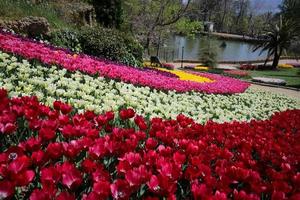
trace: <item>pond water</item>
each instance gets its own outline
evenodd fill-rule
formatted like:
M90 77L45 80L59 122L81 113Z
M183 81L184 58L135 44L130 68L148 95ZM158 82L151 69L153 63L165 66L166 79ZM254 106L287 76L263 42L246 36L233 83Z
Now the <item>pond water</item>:
M159 57L163 60L181 60L183 47L184 47L184 51L183 56L184 60L199 60L200 55L202 50L204 46L208 44L208 38L204 36L200 36L192 37L173 35L168 38L167 40L163 41L164 45L160 47L159 53ZM219 39L215 41L215 45L218 50L218 61L242 61L249 60L266 59L266 52L264 52L260 55L260 51L253 52L254 45L250 43L240 41L224 40ZM152 51L152 55L156 55L156 51ZM227 44L221 47L224 42Z

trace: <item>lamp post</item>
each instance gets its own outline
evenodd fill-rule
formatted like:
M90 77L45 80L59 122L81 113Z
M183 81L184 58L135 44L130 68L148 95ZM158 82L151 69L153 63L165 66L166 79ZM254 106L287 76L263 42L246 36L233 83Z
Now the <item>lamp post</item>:
M183 64L184 52L184 46L182 46L182 50L181 63L181 68L183 68Z

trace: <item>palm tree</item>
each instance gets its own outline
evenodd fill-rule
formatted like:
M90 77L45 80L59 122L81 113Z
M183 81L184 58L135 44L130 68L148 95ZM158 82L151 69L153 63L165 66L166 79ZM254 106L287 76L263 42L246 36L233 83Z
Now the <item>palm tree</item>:
M265 62L265 66L270 57L273 57L273 61L272 68L276 69L280 59L282 53L288 49L293 41L297 39L297 34L295 30L296 24L292 21L287 20L283 23L281 19L279 25L271 25L268 29L263 32L265 32L264 36L266 37L264 41L255 46L254 51L261 49L260 55L263 52L267 51L267 57Z

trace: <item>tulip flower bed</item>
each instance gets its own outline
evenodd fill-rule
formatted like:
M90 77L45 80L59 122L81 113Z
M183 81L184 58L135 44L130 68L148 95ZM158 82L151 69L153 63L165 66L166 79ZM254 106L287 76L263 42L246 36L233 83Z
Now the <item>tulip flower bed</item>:
M58 101L53 102L53 109L39 103L36 97L25 97L8 99L6 90L0 89L0 195L1 199L11 199L50 200L50 199L69 200L82 199L87 200L110 199L159 199L163 198L174 199L262 199L300 199L300 156L300 110L292 110L275 114L271 119L264 121L252 121L248 123L240 123L236 122L220 124L209 122L204 126L196 123L191 119L182 115L177 116L176 120L164 120L160 118L154 118L149 121L145 120L142 116L136 115L133 109L121 109L118 113L108 112L98 115L90 111L86 111L82 114L76 114L69 105Z
M231 76L240 78L244 77L248 77L249 75L249 73L245 71L241 70L224 70L224 74Z
M34 63L30 64L27 60L20 60L8 54L0 52L0 86L8 90L11 97L30 95L34 95L38 96L39 100L49 106L56 100L61 100L69 103L82 113L85 110L91 110L97 113L101 113L110 110L116 111L121 107L128 106L134 108L138 114L151 117L159 117L167 119L174 118L179 114L183 114L192 118L199 123L204 123L208 120L212 120L216 122L229 122L233 120L244 121L248 121L252 119L267 119L275 112L293 109L300 108L300 104L296 100L283 96L249 89L242 94L232 95L203 94L196 92L182 93L178 93L170 91L165 92L154 90L148 87L140 87L99 77L94 77L81 73L77 71L72 73L54 66L48 67ZM159 73L169 73L160 71Z
M98 74L103 77L107 77L111 79L118 80L136 85L149 87L161 90L174 90L178 92L183 92L194 91L207 93L230 94L244 92L249 86L249 84L236 79L210 74L203 74L198 78L208 78L213 80L213 81L202 83L186 80L181 80L174 77L170 77L148 71L138 69L101 60L84 55L79 55L70 53L65 50L52 48L44 44L26 40L26 39L5 33L0 33L0 49L10 53L14 53L15 55L23 57L30 60L38 60L46 64L51 65L53 64L58 65L70 71L80 71L92 75Z

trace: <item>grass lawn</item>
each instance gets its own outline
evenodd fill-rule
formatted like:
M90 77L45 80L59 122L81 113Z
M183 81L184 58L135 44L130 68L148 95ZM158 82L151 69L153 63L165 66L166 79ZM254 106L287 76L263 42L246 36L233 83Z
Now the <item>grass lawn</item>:
M300 68L295 68L291 69L277 69L275 72L275 70L257 71L248 71L251 77L261 77L276 78L285 80L287 83L286 87L287 86L296 88L300 88Z
M252 77L264 77L281 79L285 80L287 83L286 87L287 86L289 87L300 88L300 68L294 68L290 69L282 69L272 70L256 71L258 70L252 71L246 71L249 73L249 77L248 77L244 79L251 80ZM228 76L228 74L225 74L223 69L210 69L207 71L203 71L201 72L206 72ZM195 71L199 71L200 72L199 70L195 70ZM234 77L237 78L239 77Z

